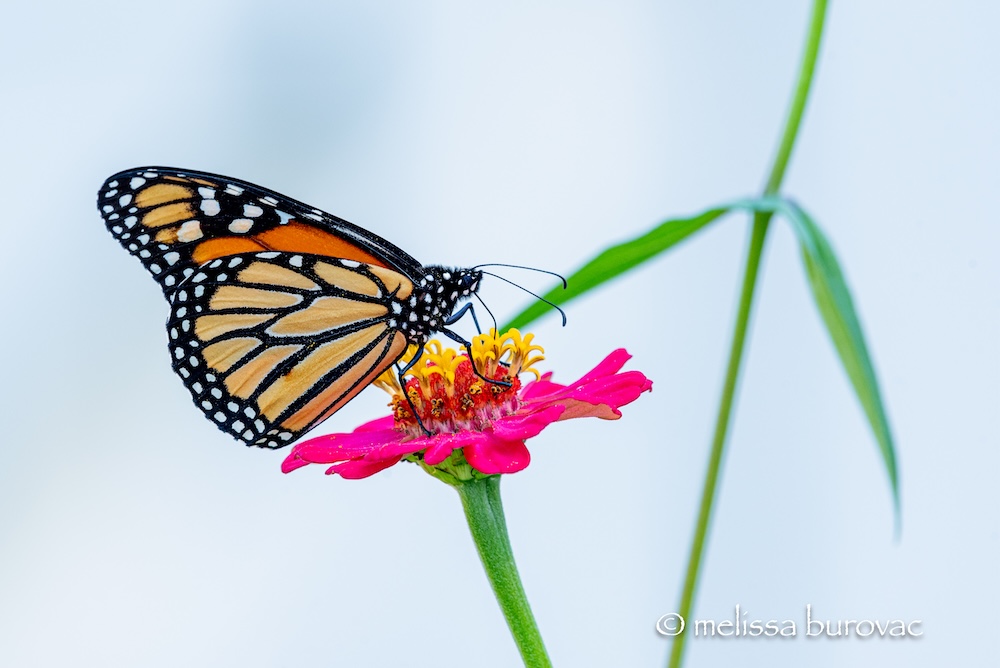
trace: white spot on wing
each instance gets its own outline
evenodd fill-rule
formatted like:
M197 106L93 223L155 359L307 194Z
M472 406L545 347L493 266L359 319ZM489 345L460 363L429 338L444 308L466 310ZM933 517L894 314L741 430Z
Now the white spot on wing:
M234 233L244 233L250 230L253 225L253 221L245 218L235 220L229 224L228 229Z
M200 226L200 222L196 220L190 220L181 225L177 233L178 240L182 242L192 242L203 237L203 233Z
M203 199L199 208L208 216L215 216L221 211L219 202L211 199Z
M244 207L243 215L252 218L257 217L263 214L263 209L258 206L250 204L245 204Z
M142 177L133 177L130 181L129 186L134 190L138 188L146 183L146 179Z

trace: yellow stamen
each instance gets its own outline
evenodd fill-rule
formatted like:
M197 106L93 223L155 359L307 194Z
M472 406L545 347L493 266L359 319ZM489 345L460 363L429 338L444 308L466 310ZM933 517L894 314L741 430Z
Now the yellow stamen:
M544 348L533 343L534 335L530 333L523 335L516 329L509 330L500 336L494 328L487 333L481 334L471 340L471 357L477 369L485 376L493 379L499 366L504 364L507 375L512 378L521 373L531 373L538 379L541 375L534 365L544 360ZM457 370L460 364L468 359L468 352L445 347L438 339L426 342L421 356L406 374L418 380L422 392L430 397L432 384L437 375L446 394L452 397ZM395 367L390 367L372 383L394 397L404 395ZM416 346L410 346L398 362L404 366L410 362L416 353ZM469 389L477 393L482 391L481 382ZM411 398L417 402L420 393L410 391Z

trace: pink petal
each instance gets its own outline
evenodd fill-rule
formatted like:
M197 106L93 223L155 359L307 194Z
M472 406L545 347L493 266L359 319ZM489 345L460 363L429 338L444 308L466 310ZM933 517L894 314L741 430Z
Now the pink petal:
M537 436L545 427L558 420L565 409L562 405L550 405L528 412L518 412L512 415L503 417L494 422L490 431L495 439L503 441L512 441L523 440Z
M386 445L400 441L405 435L393 429L384 429L377 431L358 431L347 434L332 434L318 437L296 444L282 465L282 470L287 473L309 463L335 463L362 457Z
M544 378L531 384L528 388L532 391L522 394L522 411L542 410L553 405L563 406L566 411L558 418L562 420L583 417L598 417L604 419L618 419L621 415L618 408L635 400L643 392L651 389L652 383L644 375L637 371L618 373L630 356L624 349L618 349L609 355L593 369L577 381L568 386L563 386Z
M394 419L392 415L388 415L370 421L359 426L353 430L354 432L367 431L378 431L390 429L393 429L395 425Z
M604 377L611 376L617 373L631 357L623 347L612 352L593 369L582 377L576 384L584 383Z
M542 375L540 379L531 381L527 384L523 386L519 396L523 400L529 400L540 394L545 394L551 391L547 388L552 385L557 385L560 389L564 386L549 382L552 376L552 372L548 372Z
M604 419L617 419L621 417L619 407L635 401L642 393L651 389L652 383L637 370L618 374L613 377L593 382L583 388L573 388L554 401L566 407L566 411L560 419L569 419L581 417L598 417Z
M463 450L466 459L471 466L477 470L488 475L509 473L515 473L527 467L530 462L530 454L523 441L504 441L494 438L484 442L466 446Z
M293 451L283 461L281 465L281 471L284 473L289 473L299 468L309 465L311 462L298 458Z
M373 462L362 460L355 460L339 463L331 467L326 471L327 475L337 474L346 479L360 479L368 477L385 469L399 462L401 458L389 458L384 460Z
M485 441L488 437L483 432L463 431L452 434L441 434L432 438L433 443L427 450L424 455L425 462L432 466L439 464L449 457L455 449L466 447Z
M523 388L520 397L522 401L532 401L571 387L577 387L615 375L631 357L625 349L617 349L611 353L595 367L569 386L551 382L551 372L545 374L538 380L531 382Z
M371 461L376 461L387 458L400 457L414 453L423 450L428 447L432 441L432 437L419 437L406 440L400 439L394 442L388 442L364 455L364 459Z

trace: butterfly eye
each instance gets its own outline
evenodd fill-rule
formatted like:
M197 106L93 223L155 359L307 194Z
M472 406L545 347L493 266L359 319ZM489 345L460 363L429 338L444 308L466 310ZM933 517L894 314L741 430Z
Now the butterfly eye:
M475 292L477 288L479 279L478 277L470 273L463 273L459 278L459 286L464 290Z

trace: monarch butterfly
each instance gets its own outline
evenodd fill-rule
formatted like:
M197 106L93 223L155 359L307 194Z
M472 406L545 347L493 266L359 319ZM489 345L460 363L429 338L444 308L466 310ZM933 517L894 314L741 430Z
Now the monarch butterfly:
M129 253L138 258L162 288L171 310L167 325L172 365L204 414L223 431L250 445L273 448L285 446L338 410L400 357L411 344L422 346L433 332L441 332L461 343L468 343L448 329L470 306L455 311L456 303L477 293L483 271L423 265L387 240L344 220L251 183L213 174L162 167L141 167L111 175L98 193L98 207L109 231Z

